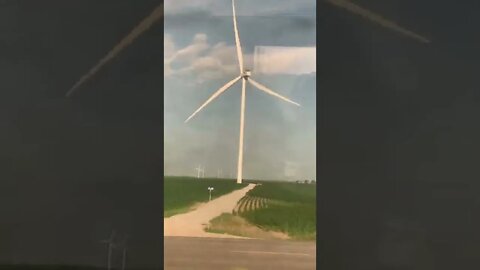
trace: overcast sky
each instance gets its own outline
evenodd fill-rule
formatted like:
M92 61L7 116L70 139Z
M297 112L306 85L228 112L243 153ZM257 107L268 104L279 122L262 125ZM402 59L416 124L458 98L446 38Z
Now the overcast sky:
M239 31L246 66L253 69L253 75L257 81L303 105L299 108L247 86L244 169L244 177L259 179L315 179L316 163L315 157L316 139L315 100L316 90L315 49L316 45L315 0L291 1L270 1L236 1ZM166 175L195 175L194 166L201 165L205 167L206 176L215 176L220 169L224 177L235 176L238 151L238 139L240 108L240 84L235 85L192 119L187 125L183 121L221 86L238 75L230 1L169 1L165 2L164 50L165 90L164 118L165 122L164 162Z

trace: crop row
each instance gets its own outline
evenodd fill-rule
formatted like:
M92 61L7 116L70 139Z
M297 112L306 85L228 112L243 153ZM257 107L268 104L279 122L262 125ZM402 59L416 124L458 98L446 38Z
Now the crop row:
M257 209L266 208L268 207L268 200L264 198L258 197L249 196L245 196L239 201L233 211L233 214L240 214L248 211L252 211Z

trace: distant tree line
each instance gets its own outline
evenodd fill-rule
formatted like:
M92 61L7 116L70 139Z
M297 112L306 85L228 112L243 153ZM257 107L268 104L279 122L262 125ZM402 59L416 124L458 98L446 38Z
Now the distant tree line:
M297 180L296 183L299 184L316 184L316 180Z

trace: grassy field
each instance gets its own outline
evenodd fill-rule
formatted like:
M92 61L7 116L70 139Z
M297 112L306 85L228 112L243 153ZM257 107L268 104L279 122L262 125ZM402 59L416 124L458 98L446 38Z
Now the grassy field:
M254 238L261 239L286 239L290 238L286 234L273 231L262 230L262 229L248 222L243 218L241 216L228 213L223 213L223 214L215 218L210 221L210 226L206 230L207 232L225 234Z
M290 238L301 240L316 240L316 185L312 185L280 182L262 182L262 185L258 186L246 195L252 198L262 198L267 199L266 207L258 207L254 210L244 211L238 214L249 222L267 230L278 231L288 234Z
M165 176L164 181L164 217L168 217L180 213L186 212L196 203L208 201L209 198L208 187L214 187L214 191L212 191L212 199L228 193L246 186L248 184L236 184L235 180L231 179L213 179L205 178L199 179L191 177L179 177Z

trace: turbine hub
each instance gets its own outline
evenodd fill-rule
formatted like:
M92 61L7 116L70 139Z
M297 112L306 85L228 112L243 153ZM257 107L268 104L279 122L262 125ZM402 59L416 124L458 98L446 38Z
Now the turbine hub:
M246 79L251 76L251 71L247 69L248 70L246 70L242 73L242 77Z

